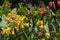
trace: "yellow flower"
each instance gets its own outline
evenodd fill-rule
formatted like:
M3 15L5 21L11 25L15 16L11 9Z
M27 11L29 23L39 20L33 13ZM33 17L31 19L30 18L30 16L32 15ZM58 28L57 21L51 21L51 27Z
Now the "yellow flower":
M21 15L16 15L16 18L19 18L20 16Z
M16 18L15 21L19 21L19 18Z
M12 17L10 18L15 19L17 15L17 13L13 13L15 12L11 13L8 13L7 17Z
M24 16L20 16L19 18L20 24L19 22L20 27L19 25L20 28L24 28L24 19L25 17Z
M12 28L8 27L5 29L3 29L2 34L2 35L9 34L10 33L10 29Z
M5 17L3 18L7 21L9 21L9 18Z
M42 40L45 40L45 38L42 38Z
M20 16L19 19L20 21L24 21L25 16Z
M13 27L12 31L12 35L14 35L15 34L14 29Z
M20 25L20 28L24 28L24 25Z
M38 20L37 23L37 25L40 25L38 26L43 25L43 21L42 20Z
M41 30L45 29L44 28L43 25L39 26L40 31Z
M11 15L13 19L15 19L17 15L15 13L11 13L13 14Z
M8 17L11 22L12 18L10 17Z
M46 25L42 25L45 27L43 29L45 30L46 29Z
M48 33L45 33L46 38L50 39L48 38L50 38L50 33L46 32Z
M45 30L46 26L45 25L41 25L40 27L39 25L40 30Z
M5 21L10 22L12 19L9 17L4 17L4 19Z
M18 31L20 29L17 27L14 28Z
M25 26L28 27L29 27L29 23L25 23Z
M15 20L14 21L16 25L16 27L20 28L24 28L25 24L24 26L25 22L24 23L25 16L21 15L23 16L17 15L17 13L13 12L11 14L10 12L7 16L8 17L4 17L6 18L4 19L10 22L11 20ZM28 24L25 25L28 26Z
M7 13L9 14L6 16L11 17L11 13Z
M20 23L16 22L16 26L19 28Z

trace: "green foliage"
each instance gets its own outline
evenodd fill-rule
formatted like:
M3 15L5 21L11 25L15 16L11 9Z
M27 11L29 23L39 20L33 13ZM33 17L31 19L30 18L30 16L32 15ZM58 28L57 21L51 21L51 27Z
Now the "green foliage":
M31 9L29 10L24 6L20 5L20 7L18 8L11 9L5 6L5 5L4 3L1 7L0 5L0 26L3 31L3 28L7 28L9 23L7 23L4 19L4 18L8 13L12 12L16 12L17 14L21 16L21 15L25 16L24 22L29 23L29 27L19 28L17 32L17 29L14 27L16 26L15 23L11 23L11 26L15 26L13 27L12 27L10 32L12 33L12 28L14 28L14 32L15 34L14 35L10 34L5 35L0 35L2 36L1 40L42 40L40 39L45 38L47 40L60 40L60 10L58 10L57 9L56 14L50 9L47 7L46 6L47 13L42 16L40 16L41 12L43 11L45 7L42 7L38 10L35 9L35 7L31 7ZM36 25L38 20L43 20L43 25L47 26L46 27L45 30L40 30L36 27L39 27ZM50 33L50 35L51 35L49 39L46 38L45 35L46 32ZM28 16L28 11L29 11L33 12L29 15ZM38 32L42 32L43 34L44 35L38 34ZM8 1L3 2L6 3L8 3ZM2 31L0 29L1 32L0 33L2 34ZM11 11L11 10L12 10L13 11ZM13 21L14 21L14 20L13 19Z

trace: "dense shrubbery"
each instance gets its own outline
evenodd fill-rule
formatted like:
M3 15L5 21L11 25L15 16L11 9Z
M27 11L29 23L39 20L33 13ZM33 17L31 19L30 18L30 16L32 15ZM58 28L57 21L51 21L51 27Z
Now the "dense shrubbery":
M1 3L0 10L0 40L60 40L60 0L56 1L58 0L50 1L52 0L48 1L48 0L47 1L43 0L38 0L40 1L35 0L37 1L33 0L28 1L20 0L12 0L14 1L10 0L3 0L5 1L2 0L3 3Z

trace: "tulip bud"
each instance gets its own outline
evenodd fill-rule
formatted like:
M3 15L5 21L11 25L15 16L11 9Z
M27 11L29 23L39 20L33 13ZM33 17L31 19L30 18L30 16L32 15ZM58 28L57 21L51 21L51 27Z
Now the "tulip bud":
M40 16L42 16L47 13L47 10L45 8L40 14Z
M57 3L58 6L60 6L60 0L58 0Z
M49 8L55 8L55 2L54 1L50 1L48 5L49 5Z

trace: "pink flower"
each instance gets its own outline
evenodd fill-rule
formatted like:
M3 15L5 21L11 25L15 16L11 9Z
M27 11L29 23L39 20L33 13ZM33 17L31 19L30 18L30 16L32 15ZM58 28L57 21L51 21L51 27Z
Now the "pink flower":
M57 3L58 6L60 6L60 0L58 0Z
M47 13L47 10L45 8L40 14L40 16L42 16Z
M7 6L5 7L11 8L11 5L13 4L9 3L5 5Z
M40 8L40 6L39 6L36 8L37 12Z
M55 2L54 1L50 1L49 3L49 7L52 8L52 7L55 8Z

